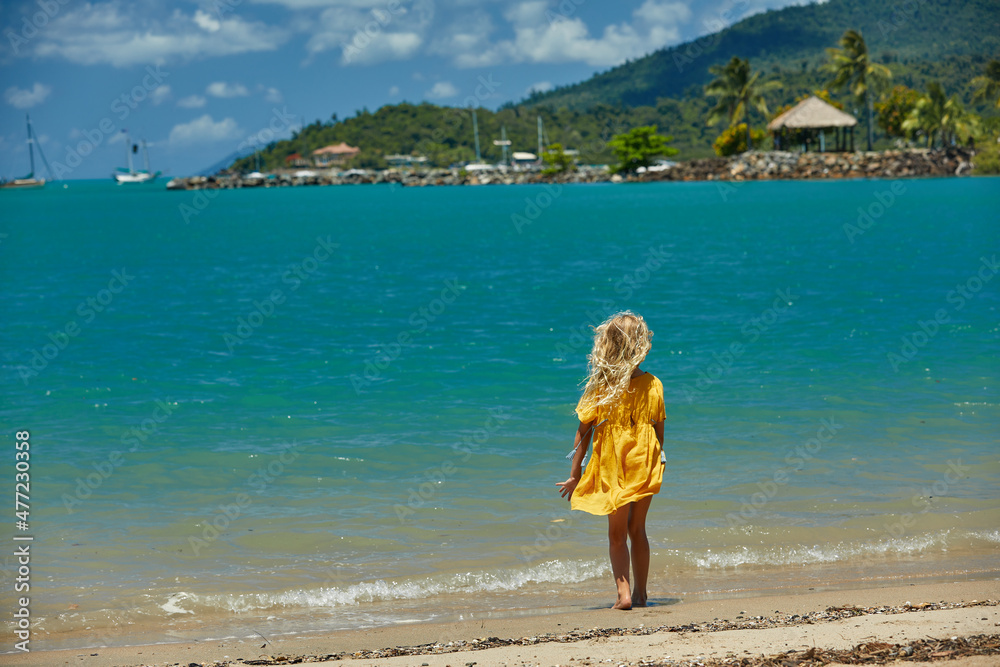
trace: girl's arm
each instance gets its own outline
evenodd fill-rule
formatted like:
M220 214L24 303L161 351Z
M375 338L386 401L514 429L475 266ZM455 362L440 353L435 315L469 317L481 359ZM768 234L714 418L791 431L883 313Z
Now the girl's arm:
M575 450L572 463L570 477L564 482L556 484L561 488L561 496L569 500L571 497L582 475L582 463L589 448L591 437L591 433L597 420L588 423L580 422L576 433L574 446Z
M661 449L661 463L665 464L665 459L662 454L662 450L664 441L664 422L662 421L653 423L654 432L659 442Z

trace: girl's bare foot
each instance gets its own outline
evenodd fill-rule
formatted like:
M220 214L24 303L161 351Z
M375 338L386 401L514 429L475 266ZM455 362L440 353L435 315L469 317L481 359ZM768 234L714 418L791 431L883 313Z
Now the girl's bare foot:
M645 593L639 593L637 592L632 595L632 607L647 607L647 597Z
M619 597L616 602L611 609L628 610L632 609L632 602L630 597Z

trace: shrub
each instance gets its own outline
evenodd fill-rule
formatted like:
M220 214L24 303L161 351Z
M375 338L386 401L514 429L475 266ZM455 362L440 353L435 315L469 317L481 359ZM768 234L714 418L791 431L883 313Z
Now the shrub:
M718 156L728 156L747 151L747 143L746 138L747 126L744 122L724 130L713 143L713 148ZM765 132L762 130L752 130L752 139L755 147L760 147L765 137Z

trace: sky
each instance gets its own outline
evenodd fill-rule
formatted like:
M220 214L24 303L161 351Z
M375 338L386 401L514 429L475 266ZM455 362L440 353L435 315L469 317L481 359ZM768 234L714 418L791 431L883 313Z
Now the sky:
M630 59L713 32L754 13L798 3L792 0L329 0L202 0L190 2L157 2L149 0L36 0L17 2L0 1L0 91L0 177L19 177L29 172L25 118L29 114L41 148L59 179L109 178L115 168L126 165L126 136L147 142L152 168L174 177L199 172L239 150L284 138L303 125L404 101L491 108L521 100L532 91L579 82ZM36 175L49 178L36 158Z

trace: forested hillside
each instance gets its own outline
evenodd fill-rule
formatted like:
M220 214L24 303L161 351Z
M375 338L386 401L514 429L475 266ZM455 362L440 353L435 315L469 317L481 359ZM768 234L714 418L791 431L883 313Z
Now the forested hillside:
M875 59L890 66L901 84L921 88L930 78L950 83L955 93L977 73L988 58L1000 55L1000 0L909 0L889 3L876 0L831 0L825 3L795 6L751 16L723 30L688 43L658 51L595 76L586 81L530 97L526 103L587 108L598 102L634 106L655 104L658 98L696 96L710 77L708 67L725 62L734 55L751 60L754 66L792 84L800 74L817 69L825 57L824 47L833 46L847 27L862 32Z
M579 151L581 163L602 163L612 159L606 142L612 135L640 125L657 125L661 133L674 136L673 146L680 149L679 160L712 155L712 141L723 128L705 124L711 101L704 97L704 86L712 77L708 68L736 56L749 60L764 79L781 81L781 88L766 95L770 111L829 85L831 75L822 69L828 47L834 47L845 30L852 28L862 31L873 60L889 67L893 83L923 91L930 81L940 81L948 95L955 95L968 107L987 118L997 116L997 109L986 102L973 103L971 79L982 74L986 61L1000 55L1000 0L971 0L967 2L912 0L889 4L876 0L831 0L825 3L790 7L748 17L715 34L632 61L577 84L534 95L517 104L509 104L496 111L478 109L483 160L498 161L501 150L492 143L505 128L514 150L537 151L537 116L543 119L546 145L555 142ZM321 146L341 142L363 149L351 166L382 167L387 154L418 154L427 156L432 164L440 166L475 159L471 111L427 104L401 104L385 106L373 113L363 109L352 118L317 121L298 132L291 140L276 142L262 152L263 169L286 167L286 157L295 153L305 156ZM861 120L864 112L846 91L831 91L833 98ZM238 160L235 169L252 169L254 157ZM762 127L766 119L756 111L751 117L755 126ZM748 3L735 3L735 11ZM884 136L879 145L889 145Z

